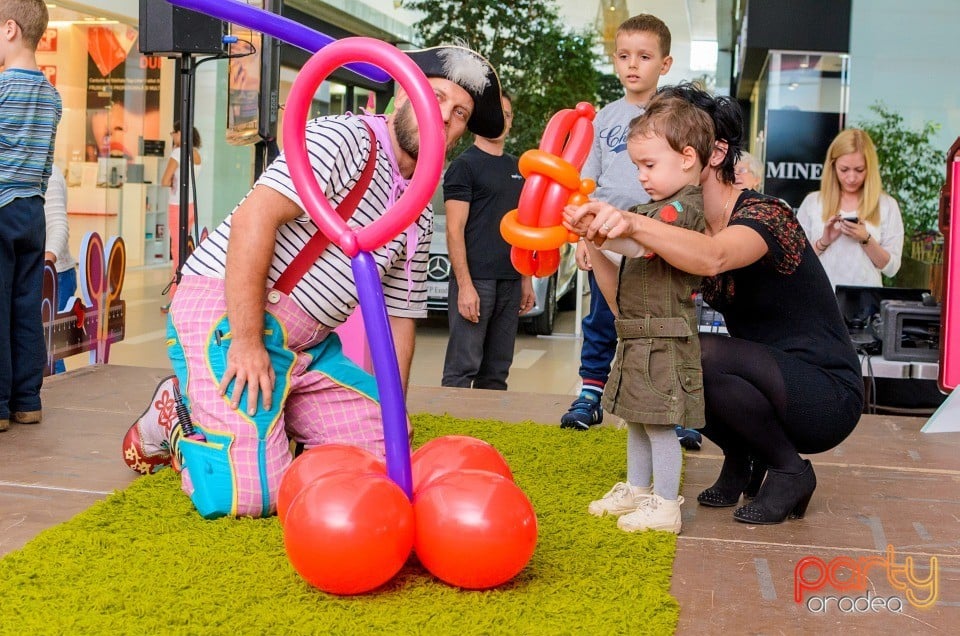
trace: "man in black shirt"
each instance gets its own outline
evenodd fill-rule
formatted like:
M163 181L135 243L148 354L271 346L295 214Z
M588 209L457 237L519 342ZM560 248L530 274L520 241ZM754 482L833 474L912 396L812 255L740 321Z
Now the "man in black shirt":
M453 272L450 281L448 311L450 337L447 348L442 379L442 386L506 390L506 381L513 358L515 339L520 315L535 306L531 278L519 275L510 262L510 246L500 235L499 226L504 215L517 207L523 184L516 157L504 151L504 143L512 122L511 99L504 93L502 99L505 118L504 132L496 138L475 137L475 144L452 162L445 173L443 186L447 221L447 244Z

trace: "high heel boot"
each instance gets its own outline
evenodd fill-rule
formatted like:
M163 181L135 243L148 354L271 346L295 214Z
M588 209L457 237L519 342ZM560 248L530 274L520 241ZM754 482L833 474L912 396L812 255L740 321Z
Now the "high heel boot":
M804 460L805 468L799 473L787 473L773 469L767 470L767 475L756 498L750 503L737 509L734 513L734 519L741 522L757 525L779 524L788 518L802 519L816 486L816 476L809 460Z
M730 507L737 504L741 494L751 478L751 462L749 456L728 454L724 458L722 469L715 483L709 488L703 491L698 495L697 499L700 504L712 507Z
M744 498L748 499L752 499L756 497L759 491L767 471L767 465L761 460L754 457L751 461L751 466L750 470L751 474L749 482L743 491Z

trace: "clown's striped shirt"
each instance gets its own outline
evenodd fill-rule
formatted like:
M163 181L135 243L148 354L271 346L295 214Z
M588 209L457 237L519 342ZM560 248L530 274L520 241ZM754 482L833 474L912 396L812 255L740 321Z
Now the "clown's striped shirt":
M433 223L433 209L429 205L415 220L416 232L402 234L371 253L381 278L387 310L390 316L417 318L426 317L426 274ZM370 149L370 138L361 119L351 116L334 116L315 119L307 124L306 134L308 155L315 175L331 205L335 208L359 179ZM329 246L293 290L291 296L297 304L324 326L335 328L349 316L359 302L349 257L336 246ZM384 215L396 176L383 146L391 141L378 138L375 171L370 185L347 224L352 228L367 226ZM277 233L273 259L268 272L267 286L272 286L295 256L319 229L305 212L301 217L280 227ZM184 266L183 273L218 278L224 278L227 245L230 237L231 220L229 216L196 249ZM285 159L282 153L256 182L279 192L303 209L302 202L293 185ZM408 275L405 267L409 248L412 252Z

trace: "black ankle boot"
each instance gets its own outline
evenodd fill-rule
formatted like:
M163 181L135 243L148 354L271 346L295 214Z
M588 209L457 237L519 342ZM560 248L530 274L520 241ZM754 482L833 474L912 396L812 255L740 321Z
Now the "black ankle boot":
M767 465L762 461L756 458L752 458L750 470L751 474L749 482L743 491L744 498L748 499L752 499L756 497L759 491L767 471Z
M723 465L719 476L714 485L700 493L697 498L698 502L703 505L713 507L731 507L738 503L740 496L751 477L750 458L742 455L725 455Z
M789 518L802 519L816 486L816 477L809 460L804 460L805 468L801 473L787 473L772 469L768 470L766 477L755 500L748 504L737 509L734 513L734 519L741 522L758 525L778 524Z

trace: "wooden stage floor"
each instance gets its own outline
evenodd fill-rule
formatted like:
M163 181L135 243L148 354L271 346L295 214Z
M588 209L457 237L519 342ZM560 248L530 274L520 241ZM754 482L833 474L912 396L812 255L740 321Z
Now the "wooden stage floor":
M749 526L732 521L732 509L712 509L696 505L696 494L713 482L722 460L717 448L707 443L700 452L688 453L684 480L683 533L679 538L672 588L682 607L678 634L821 634L832 633L907 634L960 633L960 433L921 434L924 419L866 414L854 434L835 450L812 457L819 484L805 519L774 526ZM165 370L122 366L85 367L47 380L43 392L45 420L40 426L14 425L0 436L0 556L20 547L41 530L65 520L136 478L120 459L119 445L122 435L144 407ZM557 395L413 387L408 402L410 411L517 421L557 422L569 403L569 395ZM835 574L841 585L859 568L860 559L874 558L865 580L867 591L837 590L828 579L821 590L807 590L802 604L795 601L794 569L799 560L810 557L804 578L813 582L820 567ZM934 593L922 581L936 582L936 600L929 608L918 607ZM610 612L630 611L622 599L610 599ZM571 607L571 631L576 631L576 609ZM848 558L848 567L837 567L837 558ZM898 590L892 582L907 582L906 589ZM903 570L909 556L913 569Z

